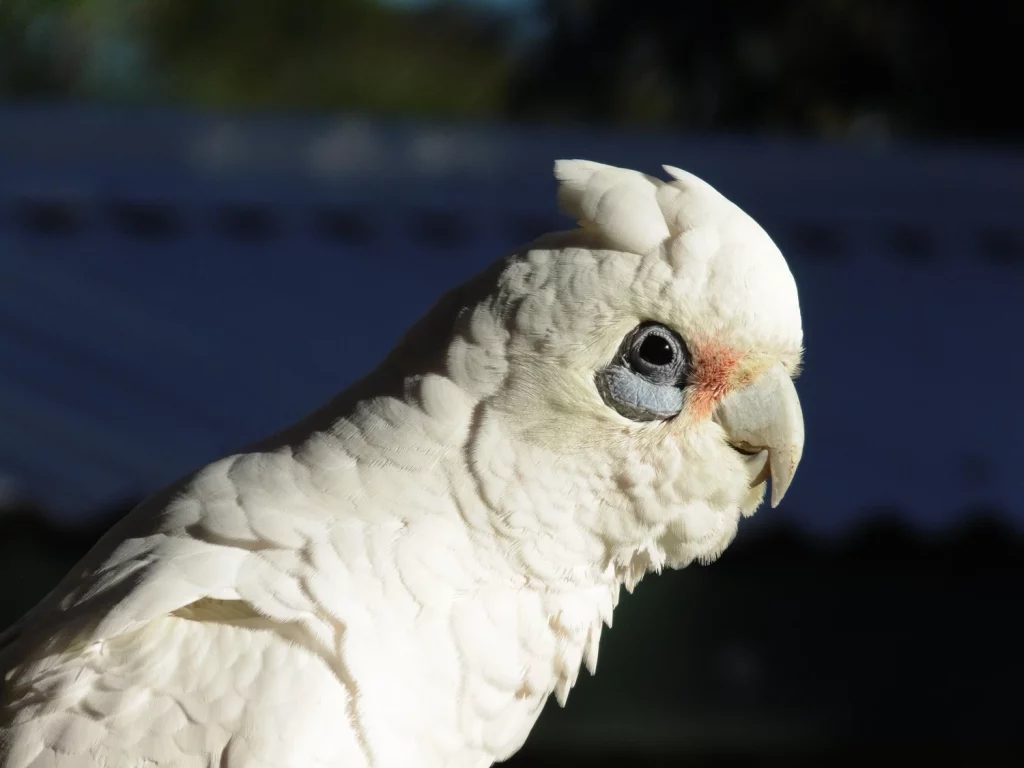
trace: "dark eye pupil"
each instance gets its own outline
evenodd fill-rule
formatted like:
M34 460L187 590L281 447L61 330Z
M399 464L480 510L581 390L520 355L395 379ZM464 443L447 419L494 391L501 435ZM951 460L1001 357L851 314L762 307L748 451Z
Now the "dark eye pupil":
M675 352L672 344L663 336L659 334L653 333L644 338L637 352L640 359L650 365L659 367L671 365L674 361Z

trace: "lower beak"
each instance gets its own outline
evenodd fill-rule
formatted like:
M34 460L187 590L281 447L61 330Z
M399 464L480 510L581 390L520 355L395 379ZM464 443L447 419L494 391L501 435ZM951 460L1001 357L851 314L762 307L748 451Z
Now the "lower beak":
M751 384L735 391L722 400L715 414L715 418L725 431L730 444L745 454L767 451L767 468L771 477L772 486L771 507L777 507L790 485L802 455L804 443L804 428L802 412L795 387L787 369L778 363ZM755 484L763 480L763 472L758 474Z

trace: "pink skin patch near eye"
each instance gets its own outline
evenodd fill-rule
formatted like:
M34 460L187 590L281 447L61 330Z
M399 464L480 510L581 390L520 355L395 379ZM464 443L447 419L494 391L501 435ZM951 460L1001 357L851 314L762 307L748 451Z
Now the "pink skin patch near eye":
M738 369L743 354L733 349L714 345L708 345L698 348L694 357L694 363L689 379L693 390L687 406L693 419L702 420L710 417L718 404L736 385L741 384L748 376Z

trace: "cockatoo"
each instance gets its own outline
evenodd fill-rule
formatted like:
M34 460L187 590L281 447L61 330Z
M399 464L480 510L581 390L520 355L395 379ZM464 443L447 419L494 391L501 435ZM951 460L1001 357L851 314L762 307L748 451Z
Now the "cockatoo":
M44 600L0 639L0 767L5 768L254 768L487 767L519 750L551 693L563 705L583 663L594 673L602 624L610 625L619 594L649 572L714 560L735 536L740 517L754 513L771 481L773 506L783 498L803 452L803 421L794 381L803 351L797 288L781 252L755 221L700 178L666 165L670 181L594 162L566 159L555 164L560 205L580 226L543 236L447 294L407 335L379 368L304 420L245 452L213 462L142 503L113 528Z

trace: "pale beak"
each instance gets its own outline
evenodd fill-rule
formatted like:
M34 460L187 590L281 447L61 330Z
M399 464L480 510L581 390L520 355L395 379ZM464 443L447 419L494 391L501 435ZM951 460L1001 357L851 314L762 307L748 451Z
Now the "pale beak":
M715 419L724 429L730 444L746 454L767 451L767 468L770 472L772 486L771 507L777 507L790 485L802 455L804 443L804 428L802 412L795 387L787 369L782 364L777 364L757 378L752 384L736 390L723 399L715 413Z

